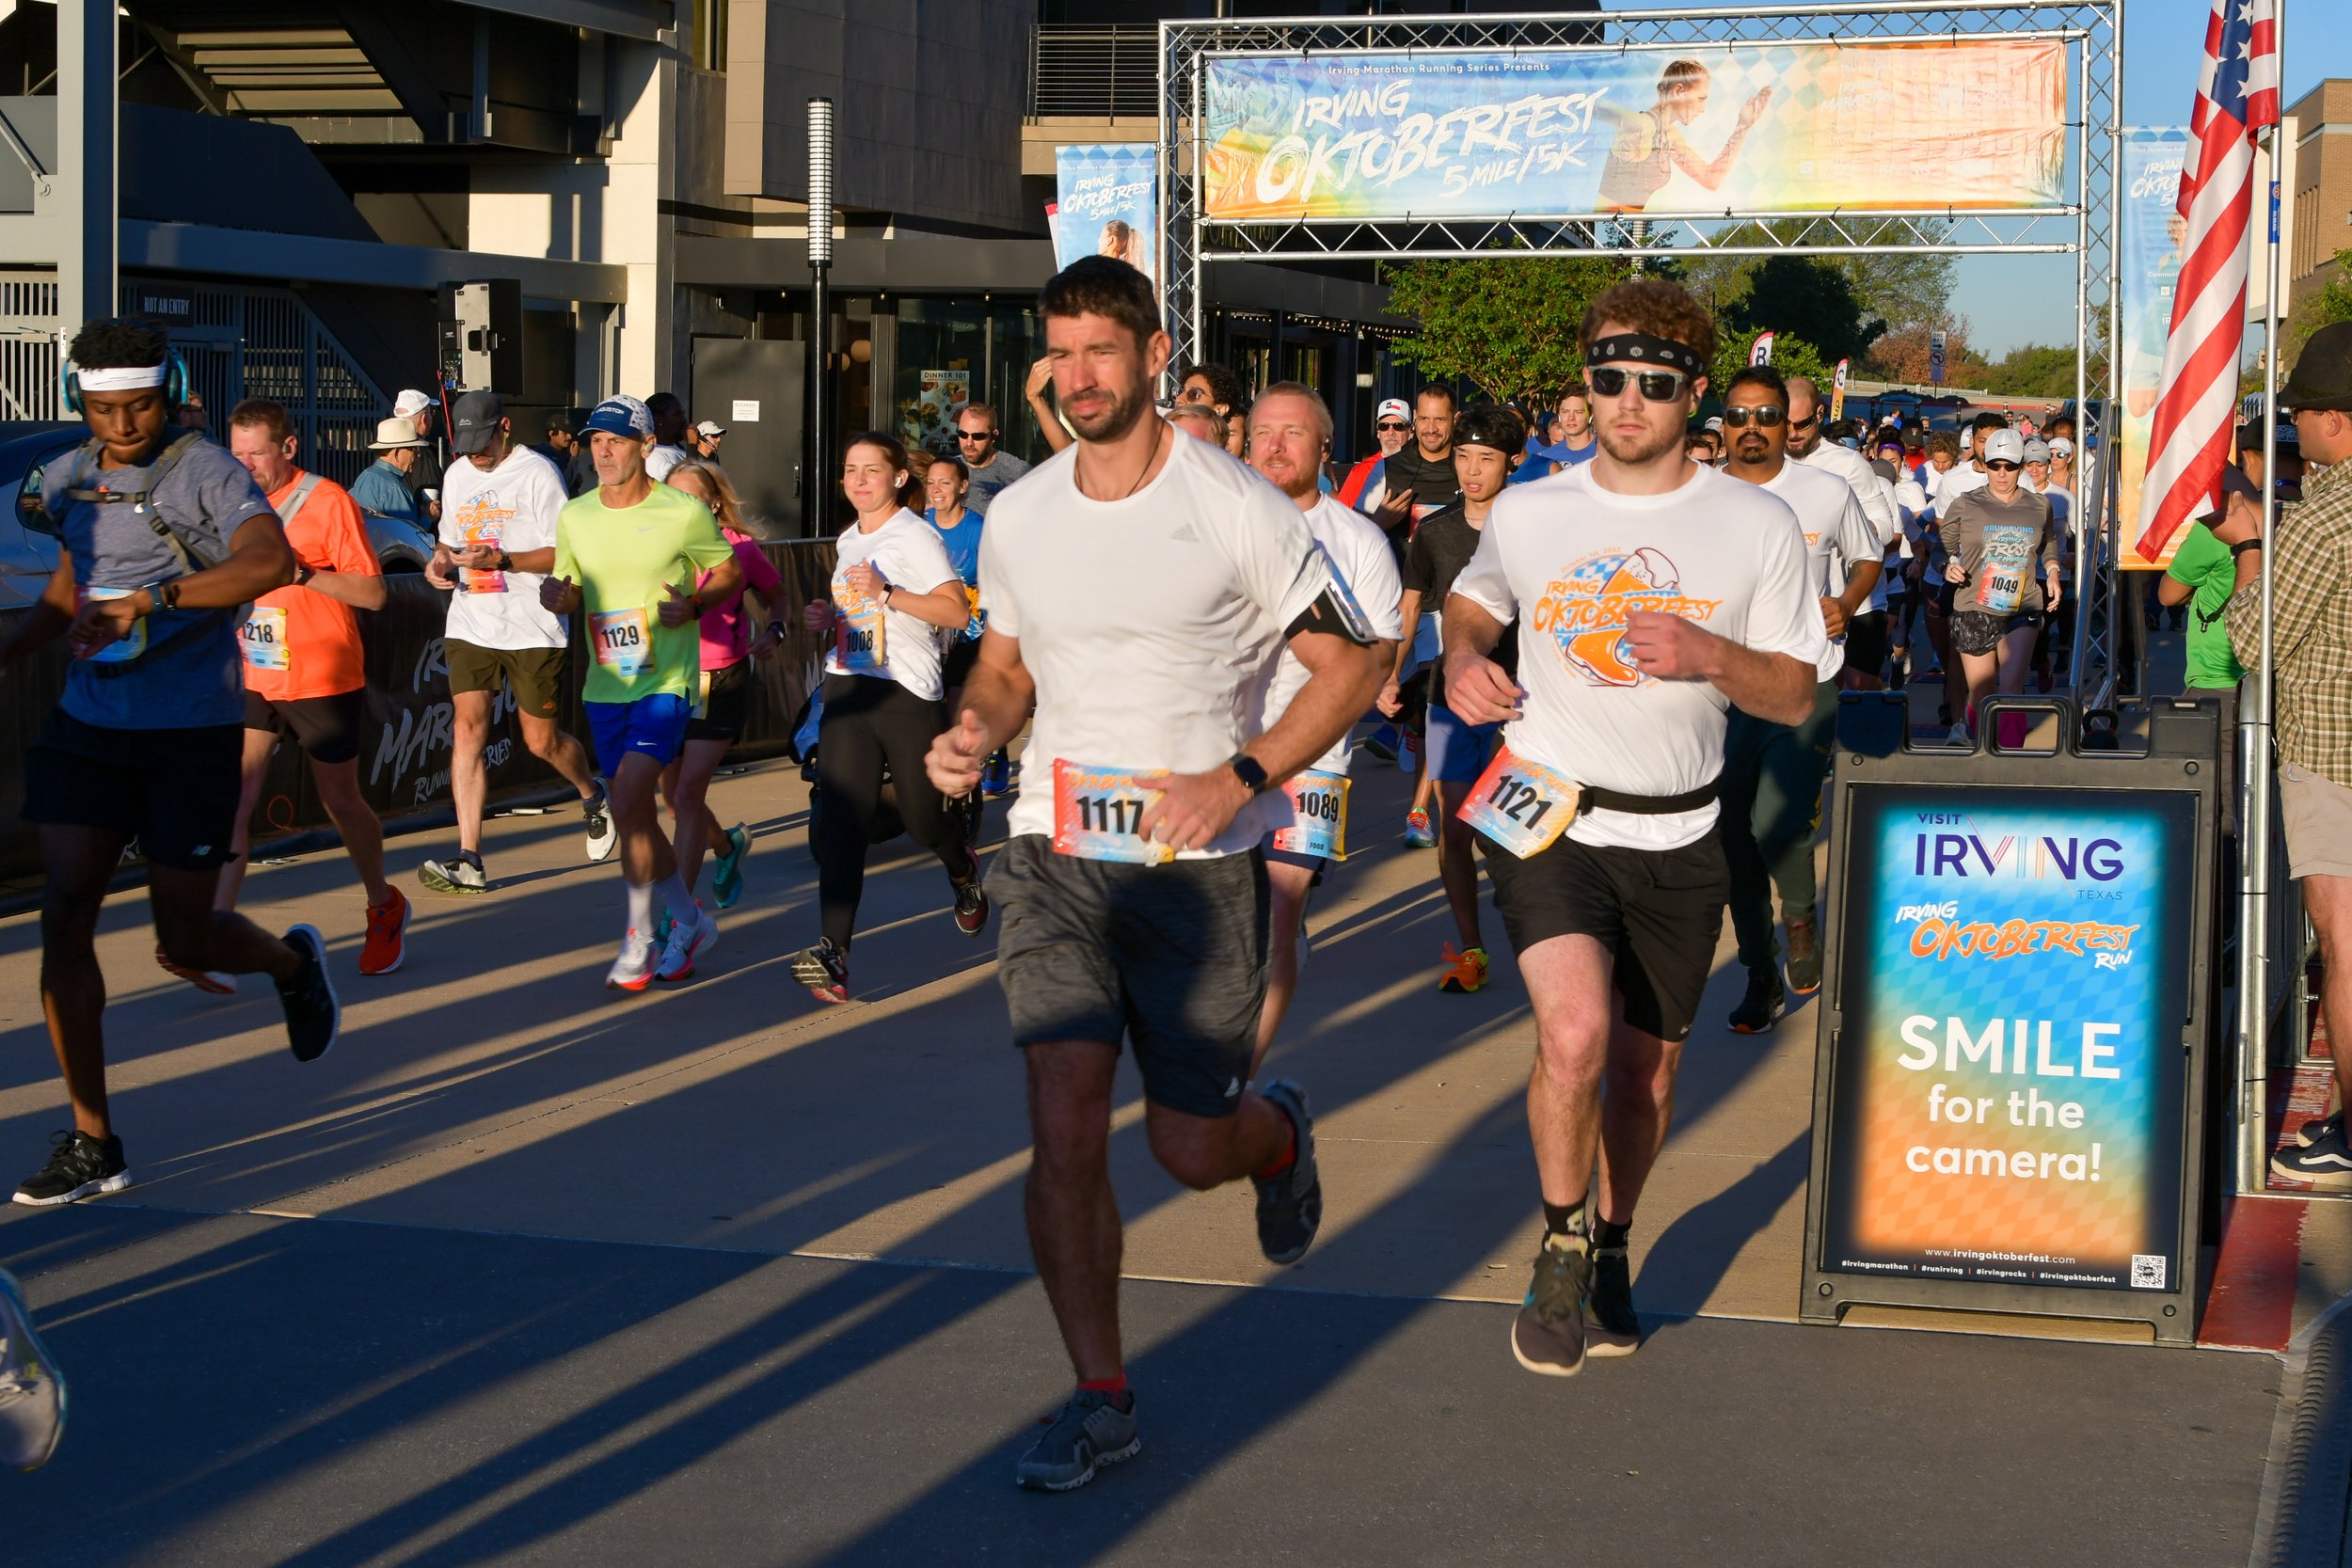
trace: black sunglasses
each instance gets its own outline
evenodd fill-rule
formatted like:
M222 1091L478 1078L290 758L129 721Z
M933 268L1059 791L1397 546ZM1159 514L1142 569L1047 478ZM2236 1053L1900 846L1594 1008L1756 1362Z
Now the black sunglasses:
M1804 420L1797 420L1791 419L1788 422L1793 429L1802 429L1808 428L1819 423L1820 420L1820 415L1818 410L1815 415Z
M1407 431L1412 428L1409 424L1398 421L1384 421L1376 424L1376 431L1382 433L1400 433Z
M1675 371L1634 371L1615 366L1588 367L1587 379L1594 391L1606 398L1622 396L1629 379L1637 384L1640 395L1645 402L1661 403L1679 400L1690 379L1684 373Z
M2020 464L2008 460L1988 460L1985 465L1988 471L2015 471L2022 467Z
M1723 411L1722 418L1726 427L1736 428L1753 424L1768 429L1780 426L1786 419L1786 410L1778 405L1757 405L1742 407L1726 406Z
M957 438L961 441L978 441L994 439L1000 433L994 430L981 432L959 431Z

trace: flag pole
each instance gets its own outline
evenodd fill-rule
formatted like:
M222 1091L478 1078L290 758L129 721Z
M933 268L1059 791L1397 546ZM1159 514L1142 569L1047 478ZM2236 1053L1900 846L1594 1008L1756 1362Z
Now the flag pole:
M2260 657L2240 707L2238 730L2241 850L2238 998L2240 1086L2237 1191L2258 1194L2267 1189L2271 874L2274 825L2272 811L2274 553L2267 548L2260 585ZM2265 236L2264 399L2260 426L2263 481L2260 503L2262 535L2267 546L2276 522L2276 432L2279 374L2280 272L2277 221L2270 198L2280 190L2284 113L2270 127L2262 232ZM2284 0L2273 0L2273 44L2282 61ZM2300 947L2300 922L2286 941Z

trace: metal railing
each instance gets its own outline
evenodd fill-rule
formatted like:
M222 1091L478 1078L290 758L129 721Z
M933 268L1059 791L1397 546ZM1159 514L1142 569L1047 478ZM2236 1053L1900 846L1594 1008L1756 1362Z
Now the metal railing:
M1039 24L1032 27L1027 118L1151 119L1157 113L1159 32L1156 24Z

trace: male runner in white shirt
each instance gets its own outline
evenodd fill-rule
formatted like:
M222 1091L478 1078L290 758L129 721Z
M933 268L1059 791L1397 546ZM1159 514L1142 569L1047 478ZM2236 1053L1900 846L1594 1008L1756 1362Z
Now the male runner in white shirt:
M1039 297L1058 407L1077 439L995 499L982 540L979 571L987 627L956 725L936 740L926 763L933 784L950 797L977 788L985 760L1035 712L1024 778L988 887L1000 917L1000 977L1026 1068L1034 1148L1025 1203L1033 1253L1080 1386L1016 1467L1020 1485L1068 1491L1140 1446L1121 1357L1118 1305L1120 1227L1106 1160L1120 1037L1132 1040L1144 1081L1148 1141L1165 1170L1203 1192L1248 1175L1257 1186L1260 1245L1273 1262L1294 1262L1311 1244L1322 1212L1307 1097L1287 1080L1246 1091L1266 990L1267 882L1259 842L1277 822L1280 783L1324 755L1367 708L1382 673L1375 634L1340 588L1298 508L1238 462L1152 416L1151 392L1170 355L1151 280L1123 261L1095 255L1058 273ZM1278 656L1287 647L1310 675L1271 727L1261 722Z
M1503 493L1443 612L1447 704L1470 722L1508 721L1503 747L1463 810L1486 842L1488 876L1532 1002L1539 1037L1528 1104L1546 1225L1530 1291L1511 1331L1514 1357L1539 1374L1573 1376L1587 1354L1629 1354L1640 1342L1625 1253L1633 1209L1665 1134L1677 1060L1707 979L1728 891L1714 803L1730 706L1787 724L1807 717L1829 649L1797 519L1781 499L1690 462L1682 439L1716 346L1711 318L1679 285L1651 276L1612 285L1588 309L1581 336L1602 451L1588 466ZM1521 623L1517 683L1487 657L1513 620ZM1598 1156L1598 1223L1587 1212Z

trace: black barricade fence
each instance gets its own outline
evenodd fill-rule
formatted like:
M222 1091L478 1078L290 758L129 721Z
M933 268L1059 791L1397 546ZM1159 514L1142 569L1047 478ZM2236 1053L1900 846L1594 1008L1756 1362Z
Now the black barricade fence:
M391 574L384 610L359 614L367 649L368 699L358 767L363 792L388 823L449 805L454 708L449 688L443 633L448 596L415 573ZM794 722L816 682L825 643L803 626L799 607L828 595L835 546L823 540L771 543L764 546L783 579L787 637L777 656L759 662L749 696L745 733L732 754L752 760L782 753L790 744ZM69 657L61 640L25 661L0 682L8 715L0 728L0 879L26 879L40 871L37 833L21 818L27 752L62 690ZM329 824L300 752L289 742L274 754L253 822L257 846ZM560 786L560 777L526 747L510 692L496 697L486 754L490 802L510 800ZM561 726L586 741L587 732L579 695L586 654L575 617L575 637L559 707ZM0 616L0 640L12 634L22 610Z
M1831 1323L1857 1305L2143 1321L2163 1342L2193 1338L2217 869L2218 718L2212 705L2163 702L2122 708L2115 750L2081 750L2073 705L2053 698L1993 698L1979 719L1984 732L2056 730L2055 751L1911 749L1902 697L1849 695L1841 708L1833 814L1802 1319Z

